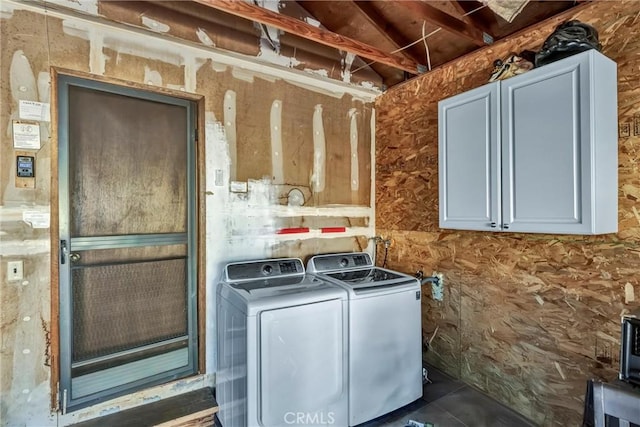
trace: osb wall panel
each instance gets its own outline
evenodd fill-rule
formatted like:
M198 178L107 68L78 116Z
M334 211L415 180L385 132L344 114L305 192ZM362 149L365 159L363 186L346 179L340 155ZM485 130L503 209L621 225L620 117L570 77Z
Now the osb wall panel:
M428 275L435 271L445 274L445 293L443 302L433 301L429 285L424 285L423 314L423 334L426 360L488 393L541 425L578 425L581 421L586 380L590 378L614 379L619 366L620 314L639 307L640 285L636 274L640 267L640 218L636 201L640 198L637 148L640 136L634 134L634 119L640 116L640 82L636 79L640 65L640 2L599 2L581 7L578 11L550 21L537 28L468 56L387 92L376 103L378 118L376 130L376 233L391 238L392 242L387 262L390 267L411 273L422 270ZM455 231L438 229L437 104L440 100L486 83L494 60L525 49L537 50L560 21L574 18L594 25L599 31L604 53L618 63L619 121L622 126L630 125L630 135L619 138L619 233L602 236L566 236Z

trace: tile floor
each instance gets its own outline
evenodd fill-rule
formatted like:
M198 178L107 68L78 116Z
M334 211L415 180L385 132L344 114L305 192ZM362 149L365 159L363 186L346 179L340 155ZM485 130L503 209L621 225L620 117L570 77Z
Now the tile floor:
M359 425L358 427L405 427L409 420L432 424L436 427L525 427L534 426L531 422L493 399L471 387L431 367L427 367L430 383L425 384L422 398L415 402L377 419Z
M422 398L402 408L371 421L361 424L356 427L405 427L409 420L432 424L436 427L534 427L532 423L515 412L479 391L443 373L432 367L426 366L431 383L425 384ZM216 418L215 427L221 427L220 421Z

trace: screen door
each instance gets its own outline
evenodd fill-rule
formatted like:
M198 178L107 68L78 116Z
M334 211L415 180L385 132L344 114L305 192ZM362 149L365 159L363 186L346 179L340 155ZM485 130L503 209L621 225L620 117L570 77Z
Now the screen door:
M119 395L195 373L197 365L196 261L195 228L195 105L190 101L150 92L67 76L60 76L58 82L59 142L60 310L60 398L63 411L73 410Z

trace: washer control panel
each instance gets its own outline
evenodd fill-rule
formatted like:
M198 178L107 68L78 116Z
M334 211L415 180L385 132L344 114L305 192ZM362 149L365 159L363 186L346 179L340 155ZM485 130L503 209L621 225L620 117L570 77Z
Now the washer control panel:
M232 281L253 280L268 277L278 277L305 274L305 270L301 260L296 258L283 259L265 260L249 262L244 262L228 264L225 268L226 281Z

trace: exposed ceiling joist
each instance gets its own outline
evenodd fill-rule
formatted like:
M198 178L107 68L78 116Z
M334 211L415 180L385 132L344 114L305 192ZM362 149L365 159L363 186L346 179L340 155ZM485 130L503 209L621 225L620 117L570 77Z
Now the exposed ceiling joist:
M369 45L314 26L300 20L265 9L243 1L225 0L194 0L198 3L247 19L277 28L286 32L338 49L396 68L415 74L419 74L419 64L410 59L388 53Z
M439 26L443 29L467 39L480 47L490 43L493 39L493 37L474 27L430 5L423 1L415 0L410 1L400 1L396 3L410 10L420 18Z
M467 15L461 19L466 19L469 24L474 26L483 31L488 32L488 28L498 24L496 15L492 13L484 13L480 10L488 6L487 5L478 1L458 0L454 0L450 3L463 15Z
M460 18L461 20L470 25L478 27L476 22L473 16L467 14L473 9L469 9L474 2L466 0L451 0L450 3L457 12L461 15Z
M484 6L479 1L459 0L452 0L451 3L458 12L462 15L462 19L469 24L474 26L483 31L488 32L489 25L477 15ZM491 22L492 24L496 23L496 16L491 12ZM473 11L477 12L472 14Z
M389 42L399 50L411 42L399 33L396 29L392 27L380 13L375 10L370 1L352 0L352 2L359 10L366 19L371 27L375 29L378 34ZM406 50L403 50L398 53L411 60L420 63L421 59L416 57Z

